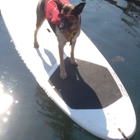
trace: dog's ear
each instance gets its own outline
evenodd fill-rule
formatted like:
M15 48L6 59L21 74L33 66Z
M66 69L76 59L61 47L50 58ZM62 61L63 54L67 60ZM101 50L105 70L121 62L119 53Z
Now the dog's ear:
M56 3L59 11L61 12L62 9L64 5L63 4L60 0L54 0Z
M74 7L73 13L76 15L80 15L81 14L86 3L82 3L78 4L78 5Z

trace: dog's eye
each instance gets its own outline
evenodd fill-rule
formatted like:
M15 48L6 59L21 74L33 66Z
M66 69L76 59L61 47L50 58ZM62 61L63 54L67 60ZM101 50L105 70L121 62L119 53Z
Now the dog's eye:
M75 22L77 20L75 16L73 15L68 15L67 17L70 22Z
M69 15L68 18L70 21L74 21L75 20L75 16L71 15Z
M65 15L61 13L62 14L58 14L58 16L60 19L64 19L65 17Z

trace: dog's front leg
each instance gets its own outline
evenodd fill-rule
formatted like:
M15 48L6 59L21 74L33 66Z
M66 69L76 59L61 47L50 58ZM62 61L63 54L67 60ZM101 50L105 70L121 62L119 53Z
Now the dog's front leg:
M74 54L74 50L76 42L76 40L74 41L72 41L71 50L71 59L70 57L71 62L73 65L77 65L77 61L75 59Z
M63 51L64 45L60 45L59 43L59 50L60 64L60 76L62 79L66 79L67 75L65 68L65 65L63 57Z

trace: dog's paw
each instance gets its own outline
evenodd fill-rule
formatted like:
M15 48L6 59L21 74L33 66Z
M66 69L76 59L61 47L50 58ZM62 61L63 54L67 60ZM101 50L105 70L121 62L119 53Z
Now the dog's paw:
M60 75L61 80L62 79L66 79L67 75L67 73L65 72L61 72Z
M78 64L76 60L71 58L70 61L71 59L71 64L77 66Z
M38 42L34 42L34 48L39 48L39 46Z

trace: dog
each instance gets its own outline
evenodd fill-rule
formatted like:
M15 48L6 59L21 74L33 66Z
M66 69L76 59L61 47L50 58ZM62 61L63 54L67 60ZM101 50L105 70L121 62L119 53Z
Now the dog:
M37 17L36 28L34 34L34 47L36 48L40 47L39 46L37 39L37 35L38 31L42 24L45 19L47 19L52 29L56 35L57 37L59 50L60 64L60 78L65 79L66 79L67 75L63 58L63 49L66 43L69 42L70 42L71 48L71 55L70 59L72 64L75 65L77 65L77 61L75 60L74 53L74 49L77 37L80 35L81 19L81 14L85 5L84 1L76 6L73 6L69 1L65 0L40 0L38 3L36 11Z

